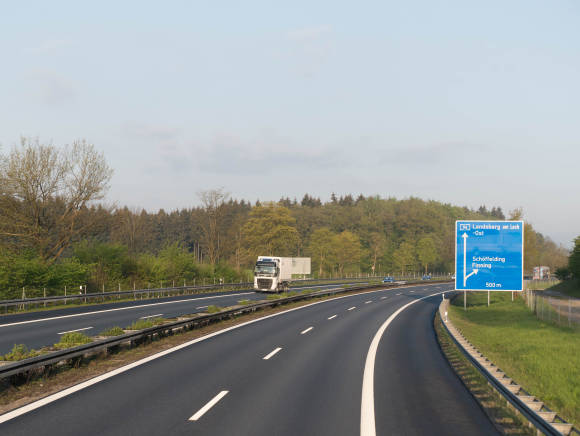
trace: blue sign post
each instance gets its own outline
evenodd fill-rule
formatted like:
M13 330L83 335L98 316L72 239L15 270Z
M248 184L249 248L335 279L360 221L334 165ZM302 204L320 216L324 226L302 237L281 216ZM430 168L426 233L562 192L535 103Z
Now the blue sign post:
M523 233L524 225L523 221L456 221L456 248L455 263L456 269L455 290L516 291L521 291L523 287Z

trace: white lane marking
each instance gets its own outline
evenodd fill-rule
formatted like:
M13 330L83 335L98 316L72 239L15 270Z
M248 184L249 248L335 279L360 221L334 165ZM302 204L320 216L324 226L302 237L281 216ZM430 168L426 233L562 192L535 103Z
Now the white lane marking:
M162 314L149 315L149 316L140 317L139 319L144 319L158 317L162 316L164 314L160 313Z
M311 327L309 327L301 332L300 334L303 335L307 333L313 329L312 325Z
M410 293L414 293L415 292L411 290ZM438 287L437 289L439 289Z
M384 296L379 299L383 300L387 298L388 297Z
M372 300L368 300L370 301L366 301L365 304L373 303L372 302Z
M263 360L268 360L280 351L283 349L280 347L279 347L275 349L267 355L263 357Z
M381 326L374 336L369 348L367 355L364 369L362 390L361 409L360 436L376 436L376 431L374 405L374 372L376 355L381 338L391 322L403 311L410 306L420 301L442 293L438 292L412 301L401 307L388 318Z
M134 362L68 388L48 396L6 413L0 416L0 424L6 422L77 392L132 369L175 352L211 338L248 325L266 320L275 317L287 314L291 312L342 299L354 297L364 294L368 294L389 291L393 288L386 288L368 292L364 292L342 296L331 299L316 302L269 315L226 328L192 340Z
M94 327L84 327L86 328L81 328L73 330L57 333L59 335L63 335L67 333L69 333L81 331L92 329Z
M189 421L196 421L199 419L208 411L220 401L223 397L229 393L229 391L222 391L218 394L203 407L191 417L190 416Z
M329 320L331 320L337 317L336 313L335 315L332 316L327 318Z
M398 293L395 295L399 296L403 294L402 293Z
M356 307L357 306L352 306L354 307L350 307L349 309L346 310L350 311L355 309Z
M189 302L195 302L199 300L203 300L215 298L238 297L236 296L254 294L254 292L245 293L208 297L204 297L171 301L155 303L111 309L75 314L46 318L24 321L5 324L1 324L0 328L4 327L34 323L60 319L98 314L102 313L126 310L170 304Z
M202 309L210 307L208 306L198 306L200 307L196 307L196 309Z

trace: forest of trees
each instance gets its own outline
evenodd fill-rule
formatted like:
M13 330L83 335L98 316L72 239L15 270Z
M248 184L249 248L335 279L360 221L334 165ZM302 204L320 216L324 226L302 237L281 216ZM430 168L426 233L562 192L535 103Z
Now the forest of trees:
M79 284L87 285L89 291L122 289L209 281L222 278L226 281L249 280L257 255L311 256L313 276L323 277L362 273L397 274L428 272L452 273L454 269L454 222L459 219L522 219L522 212L516 209L506 217L500 207L472 209L415 198L402 199L332 194L328 203L306 193L300 201L283 197L277 202L251 202L231 198L223 188L198 192L199 206L166 212L162 209L156 212L118 207L106 207L100 203L110 178L110 171L101 155L84 141L65 151L25 140L22 146L0 159L0 298L20 297L22 288L29 289L28 296L45 287L49 293L61 293L65 286L78 288ZM527 272L537 265L547 265L554 269L567 263L568 252L526 224L525 233L525 268ZM75 159L84 159L83 164L75 164ZM27 180L20 180L25 168Z

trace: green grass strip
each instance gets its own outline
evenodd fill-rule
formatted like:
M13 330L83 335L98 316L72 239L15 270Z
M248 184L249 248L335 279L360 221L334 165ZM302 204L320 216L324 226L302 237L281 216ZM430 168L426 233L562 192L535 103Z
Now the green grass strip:
M550 408L570 422L579 425L580 419L580 334L577 330L558 326L539 320L527 307L521 298L511 301L511 293L491 292L491 305L487 308L487 292L473 292L468 294L468 307L466 312L463 308L463 295L457 297L449 309L452 321L478 349L526 390L540 399Z

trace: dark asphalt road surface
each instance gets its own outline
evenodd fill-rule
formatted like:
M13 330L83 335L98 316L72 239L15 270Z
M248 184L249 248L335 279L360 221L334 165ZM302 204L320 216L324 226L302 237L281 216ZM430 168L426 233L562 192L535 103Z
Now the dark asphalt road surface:
M31 349L51 345L60 340L60 333L79 330L90 336L94 336L107 329L116 326L124 328L141 318L155 316L169 318L202 312L210 305L225 307L235 305L240 300L246 299L254 301L267 298L264 293L257 293L252 290L182 296L146 300L140 300L118 303L113 303L90 306L74 307L49 311L22 313L4 316L0 317L0 355L9 352L15 344L24 344ZM291 290L334 288L337 284L306 287L295 287Z
M360 433L361 389L366 356L373 337L383 322L400 307L412 300L450 288L451 284L385 290L331 300L258 321L210 338L148 362L1 424L0 434L21 435L39 434L70 435L289 435L355 435ZM375 368L374 398L377 435L482 435L497 434L493 426L451 370L437 345L432 326L432 318L442 296L438 295L415 303L401 313L390 325L379 344ZM202 413L206 405L221 392L223 396ZM196 421L189 418L201 414ZM282 348L266 360L277 348Z

